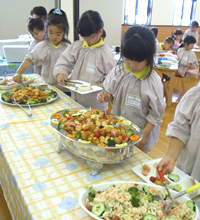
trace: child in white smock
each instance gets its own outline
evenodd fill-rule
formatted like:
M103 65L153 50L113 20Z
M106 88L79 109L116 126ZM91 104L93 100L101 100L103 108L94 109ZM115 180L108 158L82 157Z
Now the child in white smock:
M46 83L53 85L63 90L63 88L58 85L56 80L53 75L53 70L56 62L59 57L62 53L70 44L70 42L65 38L65 34L68 34L69 26L67 21L66 14L62 12L64 11L58 9L54 9L53 13L48 16L47 26L48 38L37 44L37 46L30 52L26 55L25 59L18 69L13 79L17 82L21 81L21 77L22 73L32 65L42 65L42 76L44 79Z
M198 181L200 181L200 134L199 136L200 128L200 86L192 88L188 91L185 94L181 99L179 103L176 108L174 119L174 121L169 124L166 134L167 137L171 138L168 151L166 155L158 165L159 170L162 170L164 174L172 173L174 167L177 160L177 167L184 171L186 173L191 176Z
M198 68L197 70L198 65L198 61L196 56L195 53L196 52L190 51L193 49L195 42L196 44L196 40L193 36L189 35L183 40L184 47L183 48L179 48L177 52L178 60L179 60L178 71L176 74L176 76L186 77L185 76L187 72L192 72L195 74L197 74Z
M104 80L106 76L115 65L116 63L113 55L111 50L108 45L106 45L102 39L103 30L104 24L99 13L95 11L90 10L83 13L77 25L78 32L82 37L84 41L76 41L65 50L58 60L55 66L54 72L54 76L57 78L57 82L62 85L66 84L65 82L73 70L70 80L81 80L100 86ZM107 104L98 102L97 99L98 92L94 92L89 94L85 94L83 95L72 91L71 93L72 98L85 107L89 107L96 108L102 110L107 110Z
M156 53L165 53L173 48L174 44L174 40L170 37L168 37L168 39L167 37L163 43L156 43Z
M136 146L146 153L157 143L160 131L160 126L162 122L162 117L164 116L165 106L163 95L163 87L160 76L153 70L153 56L155 52L155 38L152 32L148 28L139 26L133 26L126 31L123 37L121 45L121 52L124 62L119 64L109 73L104 82L103 85L113 103L113 113L124 117L133 122L142 129L143 137L141 141ZM107 102L108 100L107 95L101 91L98 96L98 102Z
M198 44L198 31L199 23L197 21L193 21L191 24L191 25L190 29L187 29L184 34L183 39L184 40L188 35L192 35L196 40L196 44Z
M45 30L46 28L43 21L39 18L31 18L28 23L28 30L31 35L32 35L33 39L31 42L28 50L29 52L33 50L38 43L47 38L47 34L45 34L46 30ZM41 75L41 66L34 66L34 73L37 73Z

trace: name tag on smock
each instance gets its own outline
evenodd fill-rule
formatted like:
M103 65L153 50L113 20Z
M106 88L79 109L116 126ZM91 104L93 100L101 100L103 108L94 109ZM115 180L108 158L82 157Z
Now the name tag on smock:
M187 62L188 61L188 57L183 57L182 60Z
M125 105L131 106L135 107L139 109L141 108L141 98L137 96L128 94L127 93Z
M95 74L96 68L96 66L95 65L91 63L87 63L86 67L86 71L90 73Z

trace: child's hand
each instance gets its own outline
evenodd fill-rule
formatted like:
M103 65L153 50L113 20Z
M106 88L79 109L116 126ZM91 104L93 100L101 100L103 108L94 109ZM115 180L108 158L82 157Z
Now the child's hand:
M95 86L102 87L100 85L96 83L93 83L89 86Z
M14 81L19 83L22 79L21 74L17 73L13 76L13 79Z
M176 161L168 156L167 154L161 161L158 165L158 169L162 171L164 175L167 174L171 173L173 171Z
M187 64L187 70L191 69L191 64Z
M65 81L67 81L67 80L64 74L61 73L57 75L57 80L58 84L65 85Z
M100 92L97 97L98 102L102 103L105 102L106 96L103 92Z

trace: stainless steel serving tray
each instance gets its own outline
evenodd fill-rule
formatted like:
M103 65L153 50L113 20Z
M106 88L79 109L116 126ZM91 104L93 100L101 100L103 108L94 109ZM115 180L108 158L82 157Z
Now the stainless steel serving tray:
M58 152L60 152L63 146L69 151L74 154L82 158L87 160L89 166L90 166L91 170L98 169L96 168L102 164L114 164L123 162L128 159L132 157L133 153L133 148L142 138L142 133L139 127L133 123L130 125L136 128L134 134L141 136L140 137L139 141L133 142L129 140L127 146L119 147L100 147L94 144L85 144L73 139L72 139L66 136L70 133L64 130L58 130L58 125L54 125L50 122L53 118L53 114L52 114L49 119L50 126L52 127L54 131L58 133L60 140L59 147L57 151ZM59 111L54 113L58 113L62 115L64 111L68 111L71 109L67 109ZM88 111L90 111L89 109L83 108L75 108L70 110L79 110L84 109ZM121 119L128 120L123 117L115 115L113 115L113 116L119 119ZM126 126L126 127L130 127L131 126Z

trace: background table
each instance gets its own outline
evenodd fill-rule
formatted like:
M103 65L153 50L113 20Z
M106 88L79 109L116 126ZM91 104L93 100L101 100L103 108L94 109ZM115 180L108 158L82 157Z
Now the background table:
M129 181L143 181L132 172L132 167L152 159L135 147L133 157L126 162L121 164L111 165L105 165L100 173L94 177L90 175L86 161L64 150L59 154L56 153L59 141L57 134L50 128L48 120L49 116L54 112L64 109L74 108L80 105L59 90L54 88L60 95L59 99L52 103L45 105L32 108L33 116L29 117L18 107L9 106L0 103L1 124L0 125L0 180L4 195L11 213L13 220L42 220L46 219L51 220L66 220L89 219L80 207L78 201L79 195L84 187L101 182L124 180ZM43 83L43 78L38 78L37 83Z

